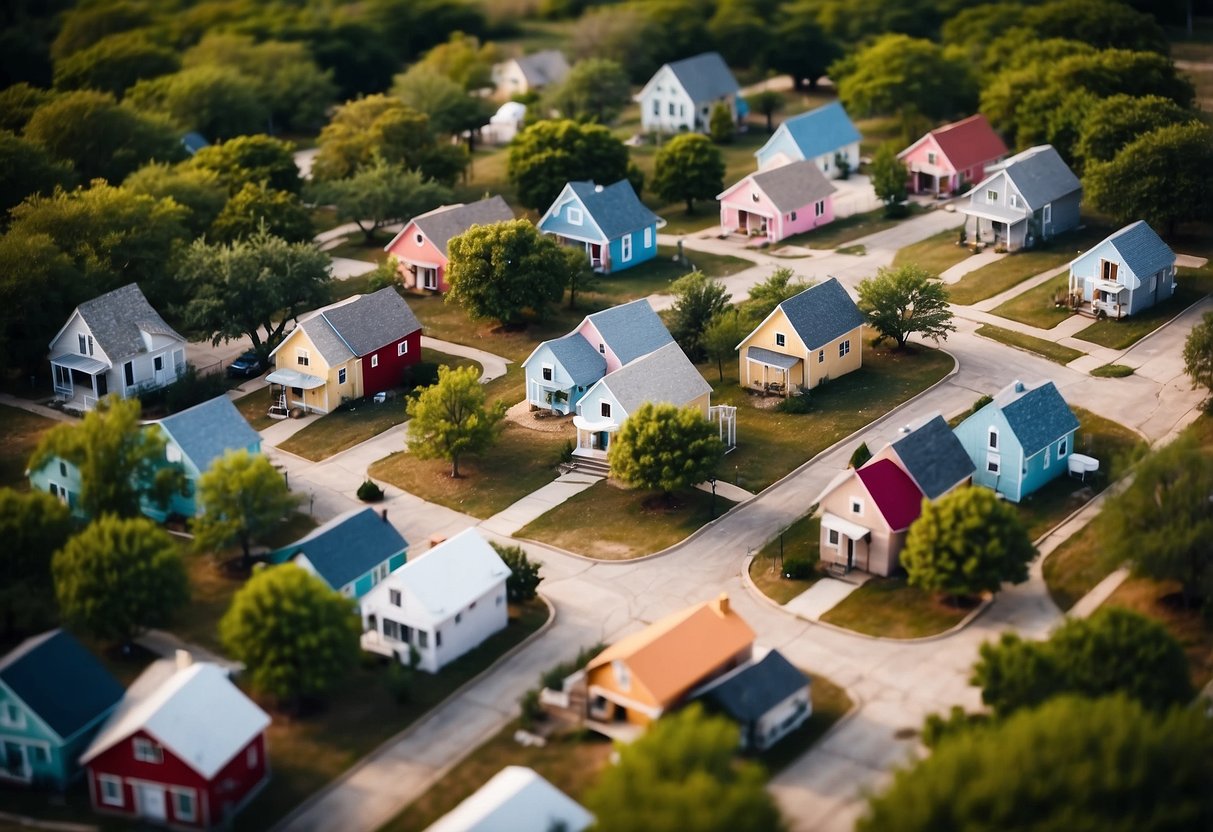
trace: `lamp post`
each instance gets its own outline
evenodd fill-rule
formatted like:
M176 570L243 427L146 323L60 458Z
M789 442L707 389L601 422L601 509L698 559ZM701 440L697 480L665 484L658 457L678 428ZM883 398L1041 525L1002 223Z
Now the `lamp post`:
M712 491L711 516L712 521L716 518L716 488L717 480L715 476L713 476L708 478L708 482L710 483Z

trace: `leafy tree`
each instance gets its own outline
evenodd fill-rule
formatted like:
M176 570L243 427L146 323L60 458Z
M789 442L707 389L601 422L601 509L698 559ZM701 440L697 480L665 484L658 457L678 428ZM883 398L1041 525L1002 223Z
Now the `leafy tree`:
M1200 324L1196 325L1189 334L1185 342L1183 354L1185 366L1185 371L1194 383L1213 393L1213 311L1204 315Z
M0 227L4 224L8 211L31 195L49 195L58 187L69 187L75 182L70 164L56 160L41 146L8 132L0 132Z
M943 48L929 41L898 34L886 34L852 56L831 67L831 75L839 89L839 96L849 112L860 115L895 114L908 109L934 119L944 119L962 112L970 112L976 103L977 89L967 63L947 55Z
M779 91L767 89L748 97L748 102L754 111L760 113L765 117L767 134L773 133L773 116L783 110L785 105L785 98Z
M459 304L473 317L497 320L507 324L519 321L527 309L542 317L548 304L560 300L565 287L573 280L575 271L583 267L584 256L575 249L563 248L551 238L541 234L528 220L516 220L473 227L448 241L447 302Z
M173 51L149 39L144 31L134 31L107 36L90 47L76 52L54 65L54 84L57 89L96 89L121 97L124 91L141 79L152 78L177 71L181 63Z
M229 655L246 666L247 679L255 690L292 704L322 696L339 684L357 664L359 653L359 625L353 602L330 589L322 580L293 563L257 571L234 596L231 605L219 623L220 640Z
M507 598L510 603L523 603L536 597L538 584L543 580L539 574L540 564L529 559L525 551L520 546L514 545L509 546L493 543L492 546L512 572L507 578L506 584Z
M317 199L335 206L339 221L356 223L369 244L376 230L396 220L406 219L447 203L452 199L451 191L444 186L425 179L418 173L376 158L372 163L359 169L351 178L318 184L315 190Z
M630 100L630 86L628 77L622 66L617 61L601 58L589 58L574 65L564 80L545 97L542 110L557 109L563 116L574 120L607 124L613 123Z
M198 550L216 552L238 543L241 548L243 562L246 568L251 564L252 543L277 527L299 502L288 489L285 479L264 456L241 449L229 451L209 467L198 480L197 501L200 511L191 524Z
M47 234L7 234L0 237L0 359L8 367L20 370L22 377L36 376L44 371L47 343L70 313L73 305L65 296L65 289L79 285L82 280L81 272Z
M654 58L659 63L670 62L702 51L704 43L711 43L707 28L707 15L699 0L646 0L636 5L652 27Z
M623 68L633 83L644 83L660 65L656 52L657 26L634 4L625 4L617 6L591 8L575 22L570 33L570 54L616 61Z
M709 323L724 311L729 304L731 296L722 284L697 270L677 279L670 287L675 299L672 309L669 331L680 346L694 362L703 358L702 334Z
M667 495L690 487L711 477L724 454L724 448L714 424L705 419L703 413L695 407L680 408L671 404L646 402L627 417L610 446L608 455L612 476L634 487L660 491Z
M238 137L202 148L190 161L190 166L214 172L225 184L231 193L236 193L247 184L265 184L275 190L299 193L302 187L299 171L293 157L294 146L288 142L262 134Z
M891 267L878 269L876 276L862 280L857 288L859 296L858 307L865 313L868 324L879 332L877 341L888 339L896 342L898 349L903 349L911 335L916 333L937 342L956 330L948 304L948 294L942 284L923 268L913 264L907 264L896 268Z
M873 158L870 173L871 181L876 195L884 204L884 211L887 218L903 215L902 203L906 200L908 193L908 179L909 175L906 165L898 158L896 148L891 143L884 143L877 150Z
M1150 95L1141 97L1121 94L1100 100L1088 114L1076 146L1076 155L1085 162L1112 160L1120 150L1140 136L1162 127L1191 123L1197 120L1195 113L1180 106L1170 99Z
M932 502L924 500L921 515L910 527L901 557L910 585L927 590L956 595L997 591L1003 582L1021 583L1028 578L1028 565L1036 552L1013 506L998 500L994 492L983 488L962 488Z
M224 208L228 198L228 189L217 173L209 169L186 164L171 165L153 162L140 168L125 179L123 188L133 193L149 196L158 201L169 197L187 210L189 214L182 219L190 235L196 237L206 233Z
M579 123L565 119L540 121L523 129L511 143L507 164L508 177L517 190L519 201L528 208L545 211L568 181L593 180L608 184L624 179L628 173L628 150L605 126Z
M1196 709L1174 709L1165 714L1151 713L1135 702L1120 697L1093 701L1065 696L1037 709L1018 713L1007 720L958 732L942 740L928 759L897 773L890 788L870 801L867 815L857 824L859 832L916 832L969 829L1095 829L1117 832L1146 829L1168 832L1206 828L1213 824L1213 801L1209 800L1208 784L1213 776L1213 727Z
M429 50L416 65L446 77L459 84L462 89L470 91L491 87L491 72L493 65L502 59L498 48L492 43L481 44L480 39L457 30L452 32L445 43L440 43Z
M735 129L732 114L727 104L718 101L711 111L709 122L709 134L712 141L717 144L726 144L732 141Z
M297 195L286 191L271 189L263 183L247 183L236 193L229 198L211 228L213 238L220 242L230 242L251 236L261 230L292 243L309 241L312 237L312 223L310 215Z
M21 133L36 110L54 96L53 92L22 82L0 90L0 130Z
M407 410L410 419L407 446L419 459L443 459L452 463L451 478L460 478L459 462L464 456L478 454L488 449L497 438L506 407L504 403L499 401L488 407L477 367L452 368L440 366L437 384L421 390L420 395L408 401Z
M174 486L179 489L182 483L161 479L157 472L164 467L165 440L158 431L143 429L140 423L141 406L138 399L122 399L110 396L99 401L95 409L87 413L81 421L58 423L42 436L30 459L29 469L36 472L57 457L79 470L81 481L80 507L86 516L93 517L110 514L122 517L139 517L143 498L163 503Z
M812 285L787 267L777 267L768 278L752 287L748 297L740 306L746 325L751 328L760 323L783 302L801 293Z
M720 381L724 380L723 366L726 359L731 359L739 344L750 331L750 326L735 307L724 311L713 319L704 330L700 339L701 346L708 358L716 362Z
M51 495L39 491L23 492L4 487L0 492L0 534L6 545L0 549L0 637L8 639L14 636L32 634L53 624L55 605L51 572L51 556L65 544L74 530L68 507Z
M211 338L213 344L247 335L259 357L266 362L270 351L281 341L287 324L301 313L329 302L331 284L329 256L308 243L290 243L259 230L248 238L228 244L211 244L202 239L197 240L186 250L177 274L179 280L187 289L190 299L183 311L187 328Z
M764 64L768 47L762 47L771 37L771 18L774 4L765 0L718 0L714 13L707 24L712 42L716 44L727 64L734 66L758 67Z
M694 199L714 199L723 189L725 166L721 152L707 137L696 133L684 133L671 139L659 149L655 157L653 181L650 186L657 195L667 202L685 201L687 214L694 214Z
M461 85L423 64L415 64L406 72L395 77L391 93L416 111L427 116L433 131L442 134L457 134L467 130L475 130L484 124L492 114L492 108L487 99L470 96Z
M1180 223L1213 219L1213 195L1200 178L1203 171L1213 170L1213 131L1200 123L1162 127L1138 137L1123 148L1110 162L1089 164L1084 180L1086 195L1093 207L1123 221L1142 219L1157 228L1166 228L1168 235L1173 235Z
M809 90L816 90L819 82L833 63L843 57L842 47L819 25L814 0L801 0L781 6L775 18L778 22L771 33L767 62L771 68L791 75L796 91L802 91L807 83Z
M698 702L660 719L637 741L619 747L619 763L606 768L595 785L587 792L585 804L597 818L596 829L606 832L643 829L652 832L723 832L727 830L779 830L783 826L776 803L764 787L765 772L756 761L737 761L738 728L721 716L706 716Z
M51 55L58 61L91 46L107 36L146 26L152 23L151 8L147 6L121 0L103 4L91 4L71 9L64 14L58 33L51 46Z
M1192 696L1188 662L1182 647L1161 624L1124 608L1104 607L1087 619L1069 619L1044 642L1026 642L1013 633L1004 634L1000 642L982 644L980 661L974 667L972 683L982 688L982 700L1001 717L1020 709L1035 707L1055 696L1069 693L1093 698L1121 692L1155 711L1187 703Z
M858 468L865 464L872 458L872 454L865 441L861 443L856 448L849 460L848 467L853 468Z
M65 623L104 640L128 643L144 629L169 624L175 611L189 600L189 590L185 569L179 550L170 536L145 517L121 518L107 513L97 518L83 531L70 539L52 559L55 593Z
M1166 55L1168 51L1167 39L1161 27L1151 14L1138 11L1117 0L1055 0L1035 7L1024 9L1022 21L1039 38L1066 38L1090 44L1098 49L1112 48L1155 52Z
M180 129L197 131L211 140L222 140L257 132L268 126L269 108L260 100L254 87L242 73L228 67L207 65L188 68L174 73L140 81L129 90L125 100L138 110L164 115Z

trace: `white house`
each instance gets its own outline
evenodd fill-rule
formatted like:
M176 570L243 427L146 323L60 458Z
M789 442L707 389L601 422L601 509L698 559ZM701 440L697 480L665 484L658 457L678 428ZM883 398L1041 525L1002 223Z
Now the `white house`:
M392 573L363 597L360 608L363 621L362 649L395 658L407 665L414 649L418 657L417 666L433 674L509 624L505 582L511 571L490 544L474 529L467 529Z
M662 66L634 99L641 104L642 130L669 133L684 131L706 132L709 128L712 110L719 101L725 103L729 108L733 121L738 120L737 101L739 85L720 54L716 52L708 52Z
M137 285L132 283L79 305L51 342L49 354L56 397L74 409L91 410L100 398L112 393L124 398L137 395L140 391L168 386L185 371L185 339L166 323L147 300Z
M594 822L593 815L529 767L506 766L478 790L428 828L425 832L514 832L518 830L582 832Z

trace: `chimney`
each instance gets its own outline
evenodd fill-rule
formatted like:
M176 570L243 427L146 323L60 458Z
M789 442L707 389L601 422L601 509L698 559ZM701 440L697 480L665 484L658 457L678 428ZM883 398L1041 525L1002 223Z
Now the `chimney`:
M388 510L385 508L381 510L381 514L383 522L386 523L388 522Z
M177 670L182 670L190 667L193 663L192 656L188 650L178 648L175 652L175 662Z
M727 616L729 612L729 599L727 593L722 592L718 597L715 605L718 612L722 617Z
M1015 393L1020 393L1024 392L1025 388L1024 383L1020 380L1016 379L1013 383L1013 388Z

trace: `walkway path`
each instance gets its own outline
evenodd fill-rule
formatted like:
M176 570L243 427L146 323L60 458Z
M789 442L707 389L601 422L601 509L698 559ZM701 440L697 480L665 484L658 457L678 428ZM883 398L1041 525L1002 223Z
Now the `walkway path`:
M59 410L7 393L0 393L0 405L6 406L25 411L40 416L58 421L78 421L73 417L68 415Z
M471 347L423 335L421 343L423 348L428 348L449 354L473 360L482 366L481 383L486 383L506 374L512 361L489 352Z
M526 496L480 524L482 529L507 537L512 535L534 520L545 514L564 502L601 481L604 478L575 472L558 477L551 483Z
M949 285L957 283L965 276L985 266L998 261L1006 257L1006 253L995 253L992 249L970 256L958 263L943 271L939 276L942 282Z
M859 583L828 578L821 578L806 590L785 604L783 608L788 612L810 621L819 621L821 616L836 606L859 587Z

